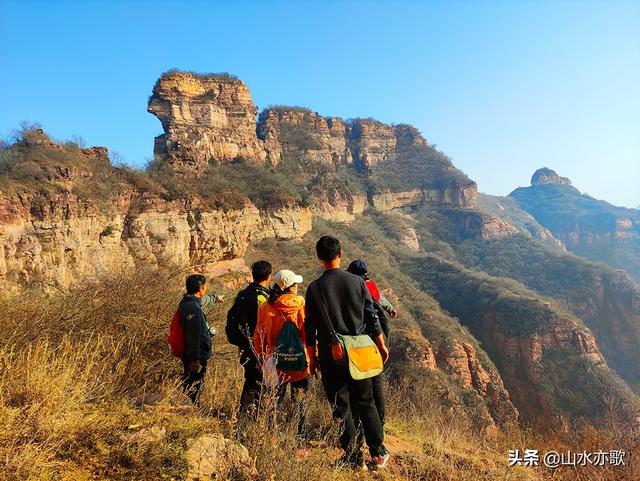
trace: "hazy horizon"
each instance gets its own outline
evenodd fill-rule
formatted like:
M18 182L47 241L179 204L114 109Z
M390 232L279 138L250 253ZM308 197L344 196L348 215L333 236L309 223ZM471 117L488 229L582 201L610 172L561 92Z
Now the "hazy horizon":
M83 137L89 145L104 145L138 168L152 155L153 137L163 132L159 121L146 111L147 98L158 75L171 68L202 72L229 71L245 81L259 110L271 104L302 105L327 116L373 117L385 122L414 124L487 194L506 195L518 186L527 186L534 170L546 166L571 179L578 190L617 205L639 207L640 198L640 2L470 2L336 3L303 6L292 2L236 2L232 5L169 2L103 3L90 4L1 1L0 6L0 65L5 74L0 80L0 135L5 136L22 121L39 122L55 138Z

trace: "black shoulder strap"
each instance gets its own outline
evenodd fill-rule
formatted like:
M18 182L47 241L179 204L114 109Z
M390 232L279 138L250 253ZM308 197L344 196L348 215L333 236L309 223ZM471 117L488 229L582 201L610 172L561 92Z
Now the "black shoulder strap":
M339 340L331 321L328 314L324 301L317 285L317 283L313 283L310 287L311 292L315 302L331 338L333 344L338 344Z

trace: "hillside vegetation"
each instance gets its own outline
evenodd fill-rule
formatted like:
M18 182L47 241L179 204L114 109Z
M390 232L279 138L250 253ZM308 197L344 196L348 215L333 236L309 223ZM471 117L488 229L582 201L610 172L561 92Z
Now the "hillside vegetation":
M595 199L568 185L545 184L516 189L509 196L517 201L520 206L534 217L541 224L550 230L556 237L565 242L567 248L576 254L595 261L602 261L614 268L623 269L639 283L640 279L640 211L614 206L604 201Z
M506 468L506 452L518 446L594 449L602 444L633 449L632 440L623 430L595 432L589 429L573 432L573 442L535 437L524 431L506 432L489 440L432 403L431 398L410 401L402 384L389 389L390 418L388 432L404 440L389 471L380 475L352 473L334 469L331 464L338 453L331 444L336 432L331 429L328 408L315 382L306 410L315 447L309 457L301 462L293 456L292 434L295 428L284 419L273 427L269 403L256 423L243 426L234 415L242 378L234 349L218 336L215 343L216 354L199 410L174 404L167 397L158 404L145 404L141 399L153 393L172 393L178 377L178 364L168 353L165 338L168 320L179 298L181 273L139 271L118 273L46 300L33 293L27 299L3 299L0 320L0 362L3 374L0 378L0 470L7 481L31 479L64 480L122 480L185 479L187 468L185 450L189 440L203 433L222 433L245 444L256 463L256 480L320 479L457 480L479 480L590 479L594 480L631 479L637 474L632 465L625 468L586 468L578 479L574 473L522 467ZM224 305L208 313L213 325L221 329L224 316ZM219 473L222 479L246 479L229 465Z
M10 221L0 227L1 253L0 275L6 276L5 260L18 253L26 260L15 270L27 286L30 272L45 272L51 266L73 269L84 250L58 240L69 233L67 220L92 227L97 213L120 209L121 237L114 235L113 218L87 233L82 242L116 247L145 245L144 255L119 270L105 266L102 275L82 270L68 289L56 284L47 293L31 288L0 297L0 469L4 480L81 481L187 479L194 440L203 434L222 435L232 447L246 446L245 465L223 455L217 468L217 479L407 480L640 480L638 461L630 454L625 467L597 466L575 468L507 467L509 449L593 451L615 449L637 454L640 397L640 289L625 273L565 252L563 247L633 272L639 248L633 235L638 214L587 198L568 185L542 185L514 192L507 200L481 195L479 209L475 207L475 185L442 154L420 137L387 151L382 146L406 126L386 126L370 119L356 119L387 135L357 139L372 155L366 169L356 161L310 161L311 151L330 148L319 143L321 130L283 122L279 132L283 153L277 165L243 158L204 160L205 168L190 177L159 156L142 171L112 163L105 148L84 148L80 142L55 143L40 129L28 125L0 147L0 206ZM199 408L191 407L177 389L181 363L170 356L166 342L167 328L181 294L183 279L194 267L157 262L165 246L181 248L199 269L212 261L241 270L211 279L210 290L227 295L227 302L208 313L211 323L222 333L229 302L247 273L237 266L268 258L276 269L291 268L305 277L302 291L321 271L313 252L317 237L329 233L342 239L346 262L360 257L400 314L392 323L391 356L386 375L389 410L387 430L394 459L388 472L363 474L334 469L336 430L317 378L305 403L311 447L309 458L297 459L293 441L298 411L286 403L281 413L268 393L256 422L239 421L236 410L243 378L235 350L221 335L215 339L215 354ZM273 223L271 237L233 231L243 220L227 214L253 203L255 216ZM379 211L368 203L363 214L352 212L354 201L390 191L401 194L422 189L435 195L392 196ZM348 222L330 222L317 214L341 206ZM202 223L205 211L220 211L210 233ZM305 109L273 107L311 118L317 115ZM149 222L135 224L134 217L147 208ZM589 242L571 242L575 233L588 234ZM26 227L17 211L33 217ZM171 244L179 232L185 245ZM239 82L223 75L226 86ZM308 217L286 217L292 210ZM43 215L55 206L59 215ZM619 222L623 213L632 223Z

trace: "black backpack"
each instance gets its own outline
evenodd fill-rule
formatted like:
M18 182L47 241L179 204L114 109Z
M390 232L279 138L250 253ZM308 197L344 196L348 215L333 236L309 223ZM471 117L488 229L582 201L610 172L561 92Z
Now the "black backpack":
M379 303L373 300L374 307L376 311L385 339L388 342L390 334L390 323L385 311Z
M227 313L227 320L225 330L227 338L230 343L243 349L247 349L251 347L253 333L252 331L255 327L258 306L257 299L258 295L262 295L268 298L269 294L268 289L252 284L238 293L232 306Z
M241 291L236 297L232 306L227 313L227 321L225 327L225 332L229 343L239 347L244 347L247 343L247 333L242 333L246 328L246 319L241 327L239 317L241 304L246 300L242 294L245 291Z

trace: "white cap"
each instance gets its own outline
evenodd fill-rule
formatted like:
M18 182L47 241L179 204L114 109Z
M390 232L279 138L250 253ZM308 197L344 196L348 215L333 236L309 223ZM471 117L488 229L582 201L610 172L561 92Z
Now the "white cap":
M295 284L299 284L303 282L303 277L294 273L293 271L287 270L280 270L275 274L273 278L275 283L283 290Z

